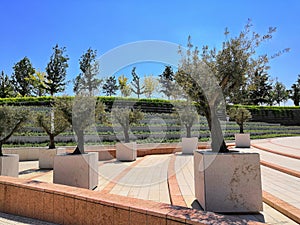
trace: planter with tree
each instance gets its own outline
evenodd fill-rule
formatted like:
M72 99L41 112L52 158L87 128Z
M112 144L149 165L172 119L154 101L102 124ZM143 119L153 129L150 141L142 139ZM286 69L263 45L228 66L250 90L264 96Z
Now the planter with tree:
M276 29L270 28L267 34L262 36L256 33L251 31L251 24L249 21L243 30L236 38L231 38L224 42L220 51L210 50L206 45L202 49L200 57L198 48L194 48L189 39L186 53L181 48L182 59L175 76L175 80L195 103L198 113L205 116L207 120L211 135L211 151L196 151L194 154L194 166L195 194L198 201L205 210L219 212L257 212L262 210L262 194L259 153L246 153L235 151L229 151L225 143L222 130L221 121L218 117L218 112L226 112L225 98L237 97L242 89L247 83L247 78L251 77L257 68L261 68L267 70L269 59L267 55L259 55L256 59L255 50L263 41L269 40ZM226 28L225 35L229 33ZM277 54L280 55L284 51Z
M49 145L48 149L41 148L39 151L39 168L42 169L53 169L54 160L54 156L58 154L62 154L66 153L66 152L65 148L56 148L55 143L55 137L67 129L70 125L66 119L65 118L62 111L61 111L56 107L54 102L54 104L50 110L49 111L45 111L37 114L36 120L38 125L43 128L43 129L47 134L49 137ZM57 99L54 101L58 101Z
M250 133L244 133L244 123L248 121L248 120L252 118L251 113L250 111L242 107L237 107L235 108L231 108L229 111L229 115L231 119L235 120L235 121L239 126L240 132L239 134L235 134L235 146L238 148L250 148Z
M30 113L26 109L19 107L0 106L0 176L9 176L18 177L19 169L19 154L8 154L4 155L2 151L2 147L5 142L12 136L14 132L21 128L21 127L28 118Z
M80 60L80 68L82 72L79 76L76 77L74 89L77 95L73 101L71 99L65 98L61 99L57 105L57 106L63 113L66 120L71 124L77 138L77 146L72 154L56 155L54 159L54 167L53 182L56 183L85 188L90 189L96 188L98 184L98 154L95 152L86 153L84 149L84 134L86 129L91 128L95 128L96 124L96 121L101 121L105 116L105 108L102 102L96 101L96 97L92 97L97 90L98 84L102 81L96 78L98 71L98 64L96 60L96 52L90 49L84 54L83 54Z
M132 161L136 160L137 155L136 142L130 142L130 137L129 133L130 129L130 126L137 123L142 119L143 119L143 114L140 110L136 109L126 108L114 107L111 112L112 118L112 122L117 123L120 125L124 136L120 139L124 141L125 142L120 142L116 144L116 156L117 160L122 161Z
M195 150L199 149L198 148L198 137L192 137L192 128L197 122L198 124L198 115L195 109L195 107L193 107L191 102L187 101L188 102L183 103L180 105L180 109L178 110L180 118L181 123L186 129L186 137L182 137L182 154L193 154Z

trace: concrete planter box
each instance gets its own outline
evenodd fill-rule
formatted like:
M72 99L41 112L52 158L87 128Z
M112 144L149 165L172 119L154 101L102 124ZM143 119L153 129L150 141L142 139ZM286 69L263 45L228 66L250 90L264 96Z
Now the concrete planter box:
M194 151L197 150L198 142L198 138L196 137L192 137L190 138L182 138L182 154L194 154Z
M61 184L89 189L95 189L98 184L98 155L94 152L79 155L66 154L62 155L56 155L54 158L53 179L53 183Z
M54 156L58 154L64 154L66 153L66 149L64 148L57 148L55 149L40 149L39 152L39 168L42 169L53 169L54 161Z
M117 160L122 161L132 161L136 160L137 156L137 151L136 142L131 142L129 143L117 143L116 146L116 156Z
M18 154L19 156L19 161L34 161L39 159L39 150L42 149L46 149L44 148L26 147L22 147L18 148L9 148L3 149L3 154Z
M196 151L194 154L194 168L195 190L196 198L205 211L209 211L227 213L243 213L258 212L263 210L262 205L262 189L261 182L260 161L258 153L239 152L223 153L218 154L211 151Z
M248 133L239 134L241 133L237 134L235 134L235 143L237 148L250 148L251 143L250 142L250 134Z
M1 176L5 176L18 177L19 171L19 155L17 154L6 154L8 155L1 156L0 159L0 174Z

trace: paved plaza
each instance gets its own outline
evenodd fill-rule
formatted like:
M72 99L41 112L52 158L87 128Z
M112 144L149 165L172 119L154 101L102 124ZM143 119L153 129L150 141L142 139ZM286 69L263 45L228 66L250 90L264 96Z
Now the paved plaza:
M183 201L177 204L195 209L200 207L195 200L194 185L193 156L179 153L173 154L151 155L140 157L134 162L120 162L114 159L105 161L99 161L99 185L94 191L119 195L148 200L172 204L172 194L169 182L170 177L175 175L177 182ZM290 137L288 138L279 138L259 140L252 140L252 147L246 151L259 152L261 161L273 164L281 168L285 168L300 174L300 166L299 159L285 156L276 153L282 153L289 154L293 156L300 156L300 137ZM296 208L300 210L300 178L261 164L262 184L263 191L268 193ZM242 215L235 215L242 218L264 222L270 224L298 224L275 209L264 203L262 214ZM19 178L31 179L51 183L53 179L53 174L52 170L39 170L37 161L20 162L20 171ZM0 214L0 224L51 224L44 222L24 219L5 214ZM275 151L275 154L265 150L268 149ZM175 171L175 174L170 174L170 171ZM174 170L169 169L174 165Z

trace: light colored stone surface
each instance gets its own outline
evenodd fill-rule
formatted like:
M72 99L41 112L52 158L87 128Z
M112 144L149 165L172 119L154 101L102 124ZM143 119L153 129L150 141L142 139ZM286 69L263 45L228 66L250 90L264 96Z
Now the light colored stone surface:
M197 137L192 137L190 138L182 138L182 154L193 154L196 149L197 151L198 139Z
M237 148L250 148L251 143L250 138L250 134L248 133L244 133L242 134L238 133L236 134L235 135L235 144Z
M262 210L262 197L261 180L259 154L237 152L233 153L217 154L210 151L196 151L194 155L194 164L195 194L197 199L204 210L218 212L258 212Z
M40 149L39 152L39 168L42 169L53 169L54 161L54 156L58 154L64 154L66 153L66 149L64 148L57 148L55 149Z
M18 177L19 169L19 155L17 154L7 154L5 155L0 157L0 175L3 176L7 176Z
M117 143L116 146L116 156L117 160L122 161L132 161L136 160L137 156L137 147L135 142L131 142L129 143Z
M38 160L39 158L39 149L42 149L40 148L28 147L23 147L21 148L7 148L3 150L3 153L6 154L18 154L19 156L19 160L22 161Z
M18 216L5 213L0 212L0 225L56 225L53 223L51 223L43 221L33 219L25 217Z
M90 189L94 189L98 184L98 157L97 153L93 152L79 155L56 155L54 158L54 165L53 182L58 184L62 184Z

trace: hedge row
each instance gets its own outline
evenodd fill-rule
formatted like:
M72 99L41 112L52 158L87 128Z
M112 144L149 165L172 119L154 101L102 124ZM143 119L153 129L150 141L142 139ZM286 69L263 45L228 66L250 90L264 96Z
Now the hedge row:
M251 121L255 122L259 122L278 123L284 125L300 125L300 107L294 107L264 106L243 106L251 111L252 117ZM132 98L110 97L104 97L102 96L97 98L98 100L104 102L109 111L113 106L122 106L126 105L136 107L134 108L139 108L143 111L149 113L171 113L175 111L176 105L180 104L180 101L172 101L160 99L140 99ZM51 102L53 98L49 96L45 97L29 97L7 98L0 98L0 105L27 106L50 106ZM235 107L243 107L236 105L230 105L226 108ZM75 97L68 97L67 98L72 99Z

